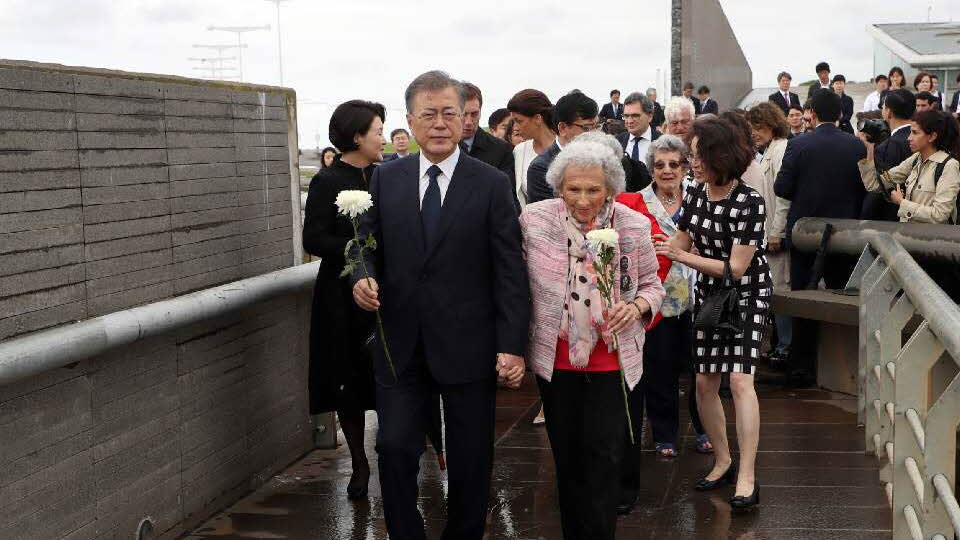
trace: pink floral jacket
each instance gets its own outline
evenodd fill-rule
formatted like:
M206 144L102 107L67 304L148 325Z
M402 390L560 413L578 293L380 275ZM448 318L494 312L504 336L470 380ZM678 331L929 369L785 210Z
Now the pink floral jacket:
M565 300L568 265L567 237L562 221L566 210L563 199L550 199L525 206L520 219L529 276L532 307L527 358L535 374L549 381L552 376L562 312ZM620 299L628 302L640 297L646 300L654 314L658 312L665 293L657 274L658 264L651 238L651 226L648 218L620 203L614 203L613 227L620 237L617 277ZM620 357L623 364L628 385L632 389L642 376L642 357L645 334L642 321L638 321L620 333Z

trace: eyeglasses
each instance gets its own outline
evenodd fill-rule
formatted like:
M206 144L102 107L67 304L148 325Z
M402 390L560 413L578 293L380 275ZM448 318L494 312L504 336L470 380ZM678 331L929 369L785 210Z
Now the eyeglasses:
M571 125L575 126L581 129L582 131L587 132L597 129L598 125L597 123L572 123Z
M416 116L419 121L427 123L435 123L439 116L442 119L444 123L453 123L459 120L461 116L461 112L449 109L439 112L431 110L425 111Z
M662 170L668 167L671 169L679 169L683 167L685 163L678 161L671 161L667 162L663 161L654 161L654 168L657 170Z

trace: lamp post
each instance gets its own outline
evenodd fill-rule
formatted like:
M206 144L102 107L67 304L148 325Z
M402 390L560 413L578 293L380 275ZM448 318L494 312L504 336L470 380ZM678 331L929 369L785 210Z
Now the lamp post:
M282 47L282 41L280 17L280 7L282 3L289 0L265 0L276 5L276 15L277 43L279 70L279 76L280 86L284 85L283 70Z
M211 25L207 27L207 31L224 31L234 33L237 35L237 43L236 47L238 48L238 70L240 82L243 82L242 49L247 46L242 43L242 36L244 33L256 31L270 30L270 25L258 26L221 26Z

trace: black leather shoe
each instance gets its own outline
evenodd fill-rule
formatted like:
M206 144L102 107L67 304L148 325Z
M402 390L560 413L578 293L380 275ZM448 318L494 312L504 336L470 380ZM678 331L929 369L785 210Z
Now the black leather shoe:
M617 507L617 514L622 516L630 514L634 508L638 498L638 493L634 493L631 495L625 494L621 495L620 502Z
M368 467L353 471L350 481L347 487L347 496L348 500L355 500L367 498L368 492L368 486L370 474L369 465Z
M754 508L759 505L760 498L759 493L760 488L759 483L756 483L752 493L749 497L739 496L734 496L729 501L732 509L739 511L749 510Z
M737 476L737 468L732 463L725 473L715 480L708 480L706 476L705 476L696 483L694 487L697 491L709 491L717 489L729 484L735 484Z

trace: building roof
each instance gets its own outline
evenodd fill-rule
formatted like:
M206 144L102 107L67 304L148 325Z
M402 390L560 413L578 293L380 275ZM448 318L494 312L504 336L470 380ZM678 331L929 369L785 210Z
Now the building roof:
M928 66L960 65L960 23L906 23L869 25L866 30L878 41L910 64L917 67Z

